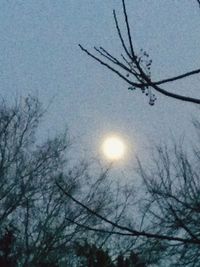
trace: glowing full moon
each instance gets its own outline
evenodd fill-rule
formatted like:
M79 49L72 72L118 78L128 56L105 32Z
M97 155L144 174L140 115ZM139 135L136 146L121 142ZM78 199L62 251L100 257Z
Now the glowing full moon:
M102 148L103 152L107 159L112 160L118 160L123 158L125 151L125 145L124 143L119 137L115 136L110 136L105 139L102 145Z

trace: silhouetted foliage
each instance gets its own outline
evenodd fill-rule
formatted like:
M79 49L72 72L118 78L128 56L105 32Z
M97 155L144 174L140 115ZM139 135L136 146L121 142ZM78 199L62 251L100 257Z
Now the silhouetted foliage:
M75 249L76 251L77 256L81 258L81 262L80 267L115 267L108 253L101 248L95 247L97 246L93 244L91 245L87 243L86 243L82 245L81 244L77 244Z
M98 248L96 245L92 244L84 243L83 245L77 244L76 245L76 252L77 256L81 258L81 261L79 267L146 267L146 266L139 256L139 255L133 252L131 252L129 256L124 256L123 254L119 254L115 260L110 257L108 252L103 249L102 247Z
M116 263L117 267L124 267L125 263L124 265L124 259L123 255L119 254L121 255L118 255L117 260L117 265Z
M4 232L1 236L0 243L0 266L3 267L11 267L15 266L16 262L14 255L13 246L14 248L14 243L16 238L15 236L14 229L12 228L8 229L7 227Z
M131 251L130 255L125 257L124 255L120 254L117 258L117 260L116 267L145 267L147 266L138 254Z

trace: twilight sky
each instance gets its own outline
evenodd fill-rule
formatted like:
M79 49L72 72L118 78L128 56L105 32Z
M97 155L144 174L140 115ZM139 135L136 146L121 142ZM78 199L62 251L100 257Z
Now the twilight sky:
M17 97L32 94L38 96L46 107L51 101L48 113L43 124L45 130L56 132L68 125L77 146L77 155L98 155L99 143L106 134L112 132L118 133L128 141L132 151L136 147L137 152L142 155L150 141L157 142L168 139L171 134L177 136L184 135L192 141L193 133L190 122L192 114L199 117L199 109L195 105L169 99L156 93L158 99L154 107L148 105L148 99L139 92L131 92L127 90L127 85L116 76L84 54L78 47L79 42L88 49L101 45L116 56L122 52L121 46L116 33L111 9L115 8L123 29L122 5L120 0L0 0L0 76L1 96L11 102ZM200 57L199 49L200 45L200 13L196 1L183 0L179 1L169 0L126 0L135 47L145 49L153 60L152 71L152 77L156 80L180 74L199 67ZM200 77L196 76L167 86L172 90L192 96L200 97ZM131 155L129 165L131 165L133 155Z

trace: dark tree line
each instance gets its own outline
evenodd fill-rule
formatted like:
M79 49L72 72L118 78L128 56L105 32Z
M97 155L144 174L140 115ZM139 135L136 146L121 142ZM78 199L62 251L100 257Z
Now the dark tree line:
M114 259L112 259L108 252L101 248L96 247L96 245L92 245L87 243L82 244L84 245L78 244L76 244L76 253L79 258L80 256L80 267L143 267L147 266L140 257L139 255L133 252L130 252L128 256L122 255L124 254L120 254Z

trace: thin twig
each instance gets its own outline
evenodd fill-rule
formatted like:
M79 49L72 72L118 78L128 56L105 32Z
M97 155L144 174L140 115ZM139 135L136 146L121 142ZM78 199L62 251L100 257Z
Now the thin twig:
M121 30L120 30L117 18L115 10L113 10L113 14L116 27L118 34L119 37L122 44L124 50L130 59L133 60L133 59L128 50L126 46L123 38L121 32Z
M131 53L132 58L135 62L136 58L134 51L132 39L130 29L128 18L127 12L126 9L125 0L122 0L124 14L127 31L127 35L128 35L129 42Z
M97 57L91 53L81 45L79 43L79 46L81 49L83 51L88 55L97 61L101 64L103 65L115 73L124 80L131 85L137 88L142 88L144 85L137 83L135 83L131 81L128 79L118 71L103 61L101 60Z

